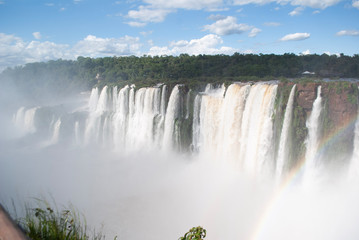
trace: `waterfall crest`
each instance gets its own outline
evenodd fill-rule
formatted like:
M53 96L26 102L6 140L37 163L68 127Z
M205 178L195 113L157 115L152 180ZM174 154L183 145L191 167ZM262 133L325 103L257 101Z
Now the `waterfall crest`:
M289 144L290 138L289 140L290 134L291 126L293 111L294 96L295 94L296 85L293 85L293 86L290 92L287 104L283 121L283 125L280 138L279 145L278 155L276 163L276 176L279 180L282 176L283 170L284 170L286 166L285 165L286 160L289 159L289 152L290 154Z
M87 107L79 108L73 112L57 113L54 109L37 107L30 108L22 107L18 109L13 119L15 126L27 133L37 134L37 126L46 126L48 130L47 140L53 144L68 143L80 147L100 147L122 152L141 151L172 151L191 152L208 160L230 165L250 176L274 176L279 182L293 165L288 161L298 161L298 159L290 159L291 146L298 143L292 143L296 133L292 123L294 119L294 107L297 85L293 85L290 91L285 110L280 117L283 121L280 134L276 135L274 120L277 113L275 102L279 91L278 82L260 82L258 83L234 83L228 86L208 84L202 92L196 92L189 89L184 85L175 85L171 90L168 86L161 84L153 87L137 88L133 85L121 88L105 86L101 89L93 88L89 97ZM306 147L304 180L313 178L316 173L320 160L317 152L320 140L322 105L322 89L319 85L310 115L306 121L306 126L308 133L304 143ZM359 123L357 122L355 129L354 149L351 169L355 169L356 164L359 153ZM36 123L40 118L44 118L41 124ZM63 138L70 141L59 141ZM46 131L39 129L45 135Z
M320 128L321 126L320 121L320 117L322 110L321 86L319 86L317 90L317 96L313 104L313 108L311 114L308 119L306 123L308 130L308 134L307 138L305 142L306 146L305 161L304 182L310 183L316 180L317 176L317 169L319 162L318 149L320 137Z

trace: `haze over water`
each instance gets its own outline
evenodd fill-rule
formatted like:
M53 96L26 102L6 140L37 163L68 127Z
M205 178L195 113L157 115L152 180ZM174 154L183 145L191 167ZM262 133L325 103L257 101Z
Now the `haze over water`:
M12 124L6 125L10 134L2 137L0 164L0 200L9 203L12 198L19 205L33 197L52 195L59 205L71 202L85 215L88 223L95 227L104 226L104 233L110 238L115 235L123 239L177 239L192 227L200 225L207 229L207 239L354 239L359 236L357 225L359 214L357 203L359 199L357 161L358 133L356 124L352 158L341 164L339 174L315 164L319 143L315 131L321 126L314 116L320 113L322 107L319 86L311 115L307 121L309 130L304 164L297 169L288 170L288 154L283 150L290 139L286 133L291 126L292 114L284 114L282 133L276 137L274 133L273 118L278 87L276 82L252 84L233 84L226 89L222 86L209 86L201 93L184 93L181 85L175 86L171 92L164 86L136 90L130 87L94 89L85 100L64 106L25 106L14 110ZM184 134L189 118L193 122L189 128L192 132L190 137ZM287 104L294 104L289 95ZM288 105L285 111L294 111Z

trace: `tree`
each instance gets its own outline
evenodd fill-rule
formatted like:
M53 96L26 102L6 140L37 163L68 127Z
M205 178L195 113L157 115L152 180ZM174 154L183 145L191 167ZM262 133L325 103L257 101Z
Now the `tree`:
M187 232L184 236L179 238L179 240L203 240L206 236L206 231L203 227L199 226L198 227L194 227Z

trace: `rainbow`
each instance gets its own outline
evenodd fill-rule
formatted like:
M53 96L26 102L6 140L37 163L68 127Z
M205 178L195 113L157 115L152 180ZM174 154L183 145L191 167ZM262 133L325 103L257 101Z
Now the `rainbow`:
M263 230L267 224L270 217L271 216L276 213L276 212L279 207L280 200L288 193L292 186L298 185L301 181L301 177L304 173L306 162L305 156L302 156L298 162L295 167L290 170L277 189L274 193L273 196L266 206L260 218L251 235L250 239L253 240L266 239L265 236L262 236ZM321 140L316 153L316 156L319 156L327 151L328 148L340 138L343 134L354 126L359 116L354 116L330 134Z

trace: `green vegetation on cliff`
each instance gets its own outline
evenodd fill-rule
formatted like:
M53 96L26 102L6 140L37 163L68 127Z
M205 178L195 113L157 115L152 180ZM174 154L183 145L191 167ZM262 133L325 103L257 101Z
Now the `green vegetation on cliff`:
M264 55L244 54L235 53L231 56L225 55L206 55L190 56L186 54L176 56L110 57L100 58L78 57L76 61L64 60L49 61L45 63L31 63L21 66L4 70L0 76L0 81L10 80L23 92L36 97L45 90L56 90L57 94L62 95L81 90L88 89L96 85L114 85L123 86L127 84L135 84L139 87L144 86L150 86L160 82L165 83L170 86L179 83L187 84L191 89L201 83L230 83L236 81L252 81L280 79L302 77L304 72L315 73L314 76L320 78L359 78L359 53L353 56L319 55L310 55L298 56L294 54L275 55L271 54Z

